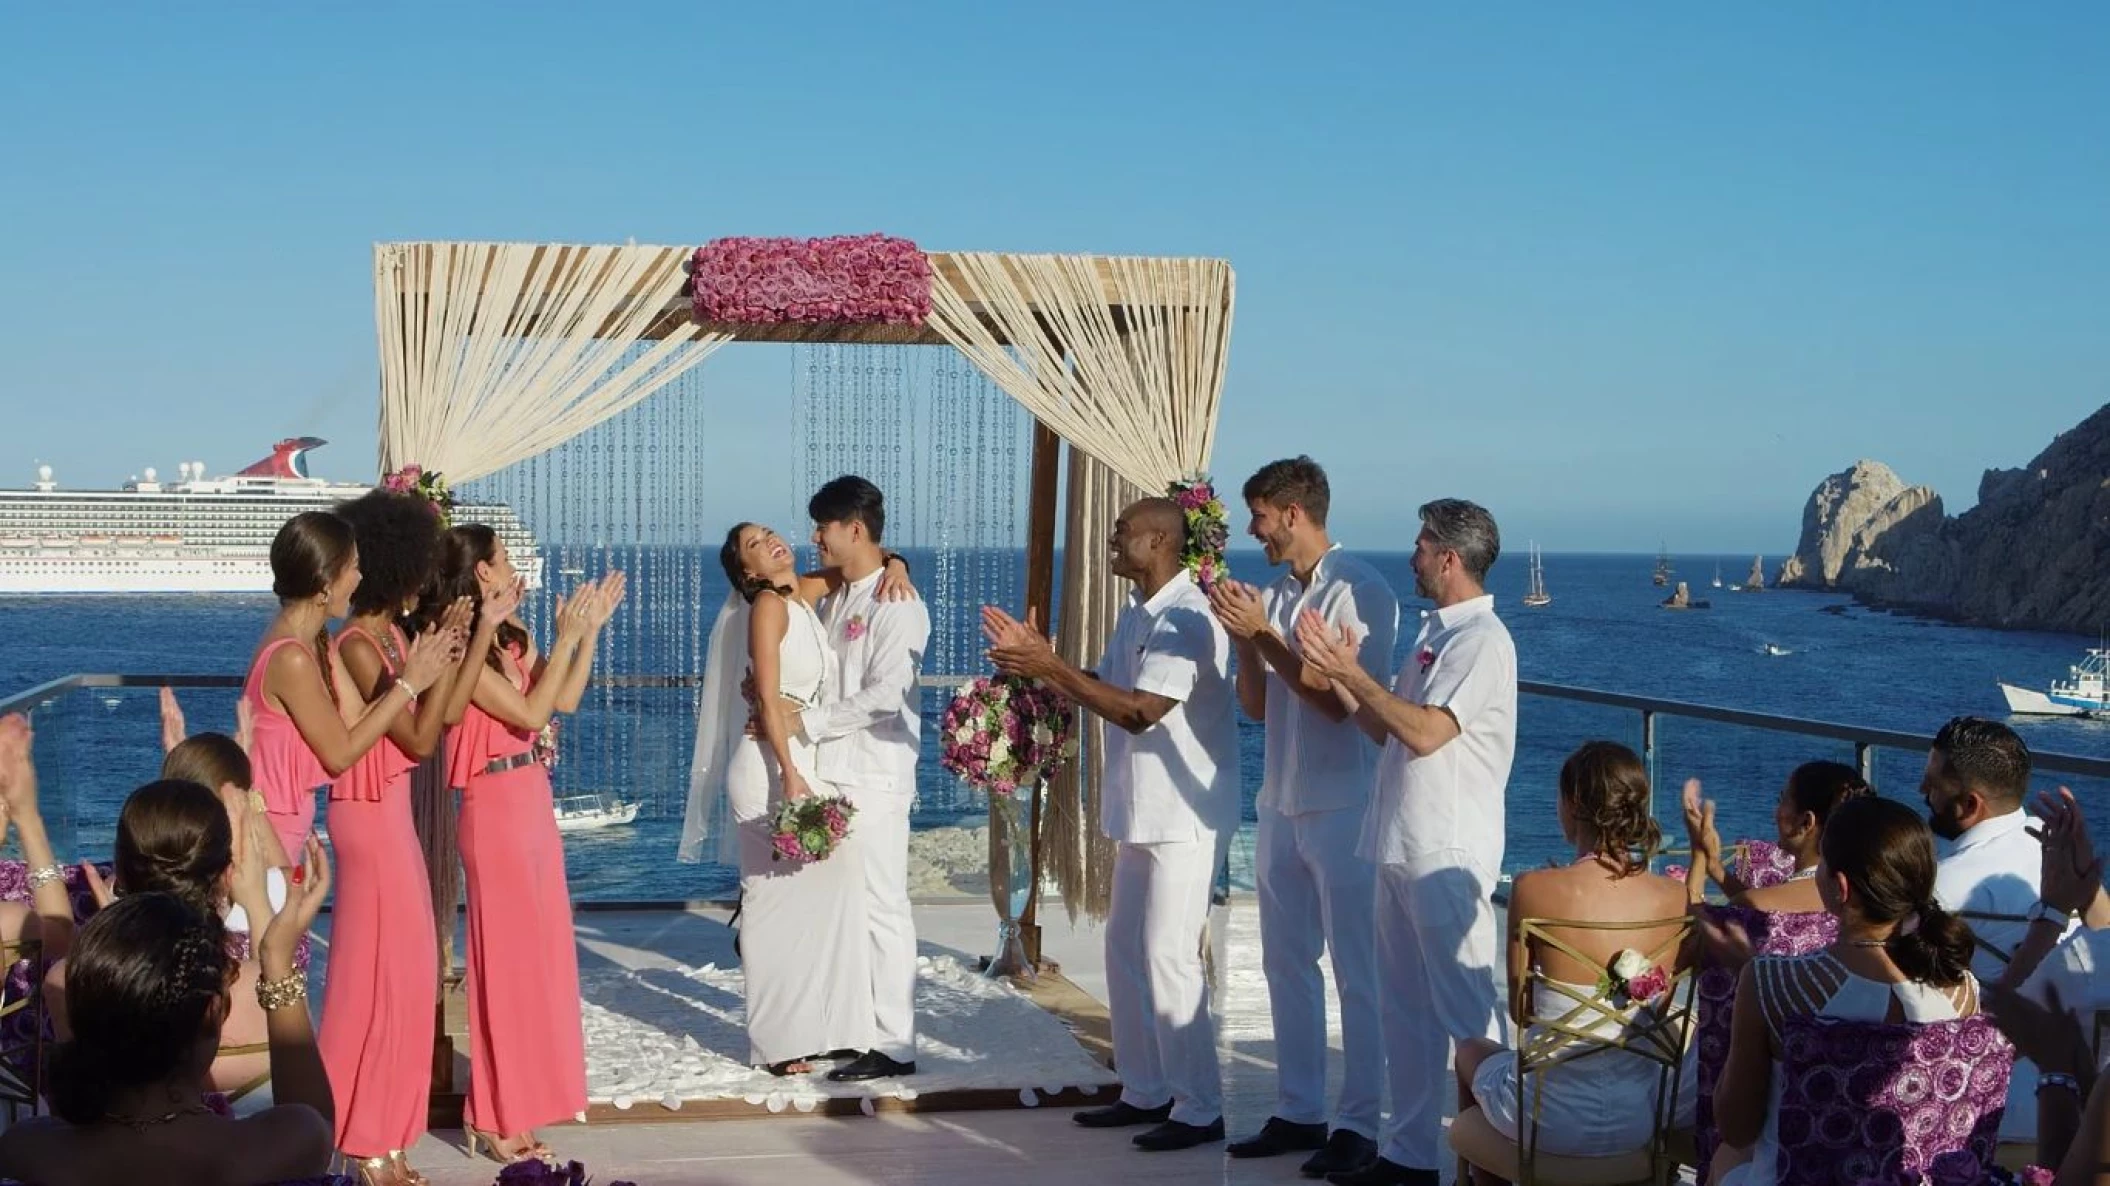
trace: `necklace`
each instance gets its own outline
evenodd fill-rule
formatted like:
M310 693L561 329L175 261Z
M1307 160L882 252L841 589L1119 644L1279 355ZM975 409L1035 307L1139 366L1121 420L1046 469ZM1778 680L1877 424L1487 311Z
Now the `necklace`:
M1786 880L1790 882L1814 879L1817 871L1815 866L1792 873Z
M175 1121L185 1116L210 1114L212 1110L202 1102L177 1108L159 1116L145 1118L124 1116L114 1113L106 1113L102 1118L103 1122L117 1124L138 1131Z
M1845 942L1850 947L1873 949L1881 949L1887 947L1888 939L1852 939Z

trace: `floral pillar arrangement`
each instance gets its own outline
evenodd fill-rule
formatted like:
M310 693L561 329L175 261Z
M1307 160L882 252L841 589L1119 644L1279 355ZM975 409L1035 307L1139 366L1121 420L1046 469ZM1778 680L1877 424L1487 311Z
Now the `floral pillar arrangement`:
M964 687L948 705L941 724L942 766L989 797L990 890L999 918L998 947L986 970L987 976L1031 980L1035 972L1025 953L1019 921L1038 888L1033 877L1030 827L1026 826L1024 804L1030 803L1034 788L1076 756L1075 706L1065 697L1036 681L1010 676L984 676Z

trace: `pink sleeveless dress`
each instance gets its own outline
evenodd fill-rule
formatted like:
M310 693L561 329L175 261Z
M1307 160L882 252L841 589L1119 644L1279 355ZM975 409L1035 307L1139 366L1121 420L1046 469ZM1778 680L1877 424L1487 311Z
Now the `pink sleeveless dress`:
M391 739L383 738L333 784L329 791L328 822L335 863L330 955L317 1043L335 1098L336 1148L353 1157L368 1158L409 1149L426 1130L438 993L437 941L424 856L414 825L410 776L417 763ZM341 648L348 633L371 637L354 626L339 634L336 645ZM407 650L407 638L393 630L398 655ZM419 705L411 711L439 711L438 706Z
M270 707L264 692L264 674L271 656L282 647L307 645L298 639L280 637L263 646L253 660L245 684L243 696L250 701L254 715L251 757L254 790L263 796L268 821L283 846L289 863L299 866L307 838L313 829L316 796L329 790L330 776L291 718L280 710Z
M561 838L557 830L549 772L532 758L534 734L508 727L472 704L449 742L449 783L462 789L458 839L467 882L467 993L469 1008L471 1079L466 1101L467 1123L489 1132L510 1136L583 1113L587 1100L577 956ZM520 655L508 651L500 658L510 679L525 692L531 682Z

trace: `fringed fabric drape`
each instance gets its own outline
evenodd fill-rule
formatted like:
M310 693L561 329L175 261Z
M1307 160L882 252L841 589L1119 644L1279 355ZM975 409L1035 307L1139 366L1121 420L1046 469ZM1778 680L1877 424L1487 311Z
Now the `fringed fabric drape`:
M461 484L547 450L639 402L732 339L677 314L687 248L476 243L377 244L374 257L376 310L381 366L381 468L385 472L413 462Z
M1130 502L1204 470L1211 453L1232 321L1235 279L1229 264L1219 260L953 253L934 257L932 328L1071 446L1058 648L1067 660L1088 667L1097 662L1127 590L1112 577L1102 545L1118 512ZM1098 827L1103 724L1087 716L1081 760L1055 779L1042 818L1043 877L1054 882L1071 917L1103 917L1109 907L1113 849Z

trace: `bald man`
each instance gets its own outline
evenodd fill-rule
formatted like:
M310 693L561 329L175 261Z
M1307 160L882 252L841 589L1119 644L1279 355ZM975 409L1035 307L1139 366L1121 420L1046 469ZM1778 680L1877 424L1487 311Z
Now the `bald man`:
M1112 572L1136 585L1095 672L1082 671L1061 659L1030 618L1022 624L993 606L983 611L991 658L1000 672L1034 678L1057 689L1106 722L1100 826L1117 847L1111 912L1104 932L1108 1003L1122 1095L1113 1106L1073 1113L1075 1122L1091 1129L1154 1126L1133 1139L1146 1152L1184 1149L1223 1140L1222 1087L1200 948L1215 870L1240 814L1229 638L1182 563L1186 517L1170 499L1152 498L1130 505L1117 520L1110 542Z

